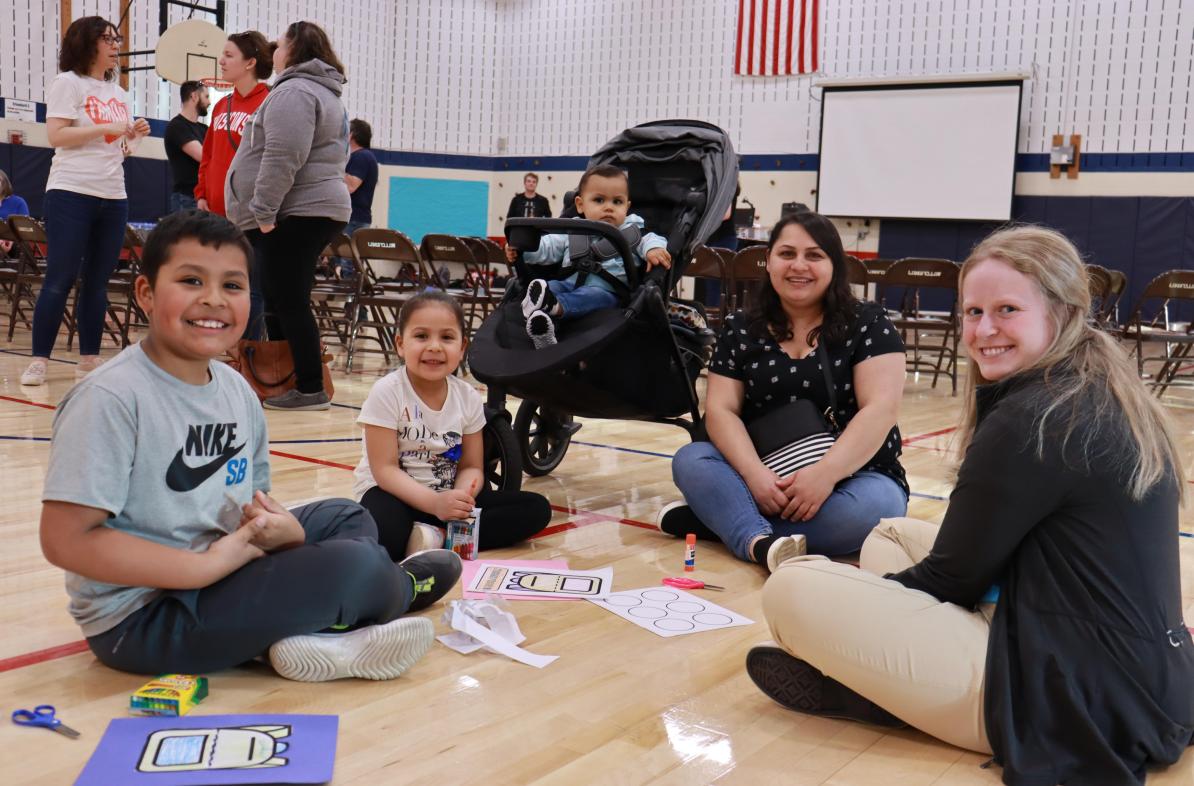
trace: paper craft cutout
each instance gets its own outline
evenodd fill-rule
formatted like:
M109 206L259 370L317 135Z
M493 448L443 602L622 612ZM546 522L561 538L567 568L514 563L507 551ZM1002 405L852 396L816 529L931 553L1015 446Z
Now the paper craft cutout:
M592 598L607 595L612 584L612 568L604 568L592 571L557 570L531 570L510 568L489 564L483 566L474 576L467 589L476 592L528 597L547 597Z
M662 637L671 637L686 634L752 624L754 621L705 599L681 590L665 587L650 587L612 593L604 597L587 599L592 602L633 623Z
M559 657L535 654L519 646L525 639L508 604L500 599L451 601L448 610L443 613L443 619L455 632L436 637L440 642L451 649L466 655L481 649L504 655L519 662L541 669Z
M229 715L116 719L111 722L77 781L75 786L98 786L118 783L124 786L218 786L224 784L319 784L332 780L339 717L330 715Z
M516 569L527 569L537 571L555 572L569 569L566 560L477 560L475 561L463 561L463 570L460 585L466 588L470 586L475 575L485 566L492 565ZM463 594L463 599L478 600L485 600L490 594L466 590ZM502 596L507 600L517 600L536 599L523 594L511 594ZM576 598L547 595L537 599L566 601L576 600Z

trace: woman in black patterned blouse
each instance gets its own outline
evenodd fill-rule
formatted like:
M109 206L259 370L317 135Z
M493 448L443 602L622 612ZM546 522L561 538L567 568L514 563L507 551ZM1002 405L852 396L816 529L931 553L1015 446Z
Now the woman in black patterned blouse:
M673 476L686 501L665 507L658 520L661 530L679 537L689 532L722 540L740 558L776 568L783 560L808 552L833 555L855 552L881 518L905 515L909 492L899 460L901 440L896 423L904 386L904 342L879 305L855 300L849 289L841 240L833 224L820 214L804 211L783 218L772 230L768 244L767 271L754 310L727 318L709 372L706 421L710 442L696 442L682 448L673 459ZM822 342L830 362L840 432L833 447L817 462L782 478L764 465L748 436L747 423L800 399L808 399L822 412L831 402L816 347Z

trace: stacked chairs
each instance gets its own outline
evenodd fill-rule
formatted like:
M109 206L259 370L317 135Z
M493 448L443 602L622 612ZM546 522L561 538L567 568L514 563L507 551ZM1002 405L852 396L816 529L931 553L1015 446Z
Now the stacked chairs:
M476 327L495 308L502 296L495 297L489 286L486 272L488 260L486 254L486 265L482 267L464 239L444 234L428 234L423 239L420 249L424 262L434 275L433 284L459 299L465 311L466 331L470 338ZM446 281L441 270L447 269Z
M734 255L730 268L730 278L733 295L733 309L745 309L749 307L756 296L759 285L768 275L766 268L767 250L765 246L757 245L740 250Z
M704 303L710 327L715 329L720 326L731 304L731 283L728 266L719 250L702 245L696 248L691 261L684 272L684 277L694 279L699 282L717 282L720 294L720 304L715 306Z
M131 341L130 334L135 329L146 329L148 325L148 318L136 301L135 292L135 282L142 269L141 256L145 241L139 232L131 226L126 226L122 249L125 264L118 268L110 278L107 286L108 296L108 332L122 348L127 347Z
M6 220L0 220L0 243L11 247L9 252L0 247L0 291L6 302L6 307L11 307L17 294L19 277L22 271L23 258L19 246L19 239ZM17 317L28 323L27 315L22 313ZM6 308L5 315L9 317L9 312Z
M353 273L343 277L331 275L317 279L310 296L312 312L315 317L321 337L333 338L344 347L348 347L353 317L353 308L358 290L358 279L362 274L353 244L347 235L341 233L323 250L321 257L327 261L325 267L330 270L334 269L334 260L340 258L353 260Z
M418 249L406 235L391 229L369 228L357 230L352 237L353 255L357 269L355 304L347 342L346 371L350 371L356 354L362 352L375 352L384 354L386 364L392 364L396 349L398 318L402 305L426 284L425 266ZM372 340L378 345L375 349L359 346L362 340Z
M45 268L48 243L43 225L30 216L9 216L8 224L17 254L16 274L11 280L10 306L8 324L8 340L12 342L17 323L25 324L31 331L33 312L38 294L45 279ZM72 333L74 328L74 318L71 310L64 310L64 319Z
M958 367L959 320L957 290L960 268L957 263L942 259L904 258L894 262L884 274L883 302L894 325L901 332L907 351L907 369L913 372L933 372L932 387L936 386L939 376L944 373L951 378L953 395L957 393ZM922 298L927 292L937 307L930 310L922 306ZM900 301L894 305L889 300L897 293ZM926 337L936 337L937 341L923 342Z
M1190 354L1194 339L1194 270L1171 270L1156 277L1148 284L1132 309L1120 335L1134 344L1132 351L1136 358L1140 377L1150 380L1155 394L1159 397L1180 378L1194 378L1194 366L1191 362ZM1148 354L1148 348L1159 347L1159 354ZM1156 367L1155 371L1149 371L1150 365Z

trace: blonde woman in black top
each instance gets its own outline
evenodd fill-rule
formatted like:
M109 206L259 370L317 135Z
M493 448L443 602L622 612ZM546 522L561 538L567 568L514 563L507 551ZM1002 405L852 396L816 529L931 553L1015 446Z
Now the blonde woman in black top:
M1073 245L1059 233L1035 226L999 230L976 247L962 268L963 340L971 359L965 411L959 430L962 461L942 526L906 519L883 521L863 545L860 568L809 558L787 562L764 589L764 611L777 644L757 646L747 657L747 671L766 694L793 710L886 723L905 721L953 745L994 754L1007 785L1140 783L1148 766L1176 762L1194 733L1194 644L1182 618L1177 515L1184 485L1181 459L1165 412L1143 385L1125 351L1089 319L1090 302L1085 267Z

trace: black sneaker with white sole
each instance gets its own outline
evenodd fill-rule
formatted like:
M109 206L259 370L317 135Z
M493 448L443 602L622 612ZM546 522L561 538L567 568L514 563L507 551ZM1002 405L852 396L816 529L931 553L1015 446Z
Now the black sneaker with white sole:
M536 349L540 349L557 344L554 321L542 309L532 313L526 324L527 333Z
M529 318L536 311L543 311L549 314L555 306L557 301L544 279L534 279L528 284L525 295L521 303L523 318Z
M455 552L444 549L432 549L411 554L398 564L412 577L414 584L414 596L408 611L413 612L426 608L442 598L455 586L462 573L462 562Z
M805 713L834 718L852 720L890 728L906 728L906 723L844 685L828 677L808 663L793 656L775 644L762 644L754 647L747 653L746 671L758 688L770 698L786 708Z

